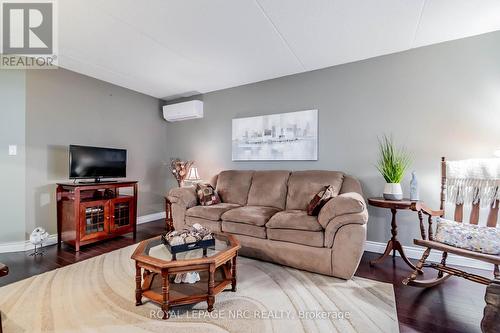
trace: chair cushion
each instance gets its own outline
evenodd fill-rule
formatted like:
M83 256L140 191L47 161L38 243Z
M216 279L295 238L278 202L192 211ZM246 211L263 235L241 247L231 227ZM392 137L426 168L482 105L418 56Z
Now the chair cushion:
M253 236L251 237L266 239L266 228L259 226L237 222L222 221L222 231L228 233L242 235Z
M306 211L302 210L287 210L279 212L272 216L272 217L266 225L267 228L286 229L298 230L313 231L322 231L323 229L319 223L316 216L309 216Z
M304 245L316 247L323 247L324 241L324 233L321 231L308 231L302 230L280 229L273 229L267 228L267 238L272 240L276 240L294 243Z
M239 207L240 206L236 204L224 203L214 204L216 205L204 206L197 206L190 208L186 211L186 216L202 218L210 220L216 221L220 220L222 214L231 209Z
M248 200L247 204L253 206L266 206L275 207L281 209L285 209L287 190L287 183L290 173L289 171L274 170L270 171L255 171L253 175L252 182L248 196Z
M441 218L438 218L434 240L440 242L453 246L477 252L496 255L500 254L500 229L489 227L470 224L466 224Z
M343 178L343 173L335 171L297 171L292 173L289 178L288 185L288 190L286 206L287 211L296 209L301 210L306 210L308 205L315 195L319 192L326 186L331 185L334 190L334 196L337 196L342 186Z
M414 244L419 246L426 247L440 251L447 252L450 254L456 254L456 255L474 259L486 262L493 264L500 265L500 255L494 255L482 253L477 252L468 250L445 244L440 242L427 240L418 239L414 239Z
M219 175L217 179L217 183L216 190L220 197L222 202L239 204L240 205L245 205L247 202L248 193L250 188L252 179L253 171L235 170L229 170L227 171L222 171Z
M225 221L239 222L259 226L264 226L269 219L276 213L280 210L274 207L256 206L245 206L233 209L232 209L222 214L221 219Z

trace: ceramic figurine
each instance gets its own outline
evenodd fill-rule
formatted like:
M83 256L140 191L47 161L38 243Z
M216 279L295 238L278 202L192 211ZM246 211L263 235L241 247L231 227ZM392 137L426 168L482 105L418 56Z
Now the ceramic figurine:
M46 232L43 228L39 227L38 227L33 230L33 231L30 236L30 241L34 246L35 247L34 252L29 255L32 256L43 255L43 251L39 249L43 248L43 243L49 236L48 232Z
M410 200L413 201L418 201L419 199L419 193L418 182L415 171L412 172L412 177L410 183Z

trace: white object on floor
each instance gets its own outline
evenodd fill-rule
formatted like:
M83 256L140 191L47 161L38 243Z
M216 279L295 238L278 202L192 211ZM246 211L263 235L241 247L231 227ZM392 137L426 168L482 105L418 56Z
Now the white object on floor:
M40 249L43 245L43 243L49 236L48 232L46 232L43 228L39 227L38 227L33 230L33 231L30 236L30 241L34 246L35 247L34 252L30 254L32 256L43 255L43 251L41 251L37 248L40 247Z
M186 283L193 284L199 281L200 281L200 276L198 272L187 272L189 273L185 273L177 274L174 280L174 283Z

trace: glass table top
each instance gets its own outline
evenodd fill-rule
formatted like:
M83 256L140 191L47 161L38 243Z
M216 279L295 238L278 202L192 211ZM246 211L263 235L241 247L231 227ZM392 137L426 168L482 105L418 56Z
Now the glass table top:
M206 248L206 254L204 254L204 248L196 249L183 252L179 252L174 255L162 242L160 237L156 237L146 241L147 243L142 254L151 257L165 261L170 261L175 260L179 261L184 260L188 260L212 257L230 248L231 244L227 237L220 235L215 235L215 246L213 246Z

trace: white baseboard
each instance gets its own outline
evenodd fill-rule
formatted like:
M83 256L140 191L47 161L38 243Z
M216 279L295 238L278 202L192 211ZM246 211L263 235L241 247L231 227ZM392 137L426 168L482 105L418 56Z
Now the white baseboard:
M27 241L9 242L0 242L0 253L20 252L33 250L34 248L33 244L30 243L28 239ZM150 222L165 218L166 215L165 212L155 213L138 217L137 224L141 224ZM44 242L43 247L53 245L57 243L57 234L49 235L49 238Z
M447 264L460 266L472 268L489 270L491 273L493 270L493 265L491 264L472 259L459 256L453 254L449 254L447 258ZM403 246L404 251L407 257L411 259L420 259L425 248L409 246ZM375 242L371 241L366 241L365 246L365 251L379 253L384 253L386 247L386 243ZM428 258L429 261L434 262L440 262L442 251L432 250ZM396 255L400 257L399 253L396 252Z
M29 242L31 241L28 240L24 241L0 243L0 253L18 252L34 250L34 245ZM50 235L43 245L44 247L47 246L53 245L57 243L57 234L52 234L54 235Z

